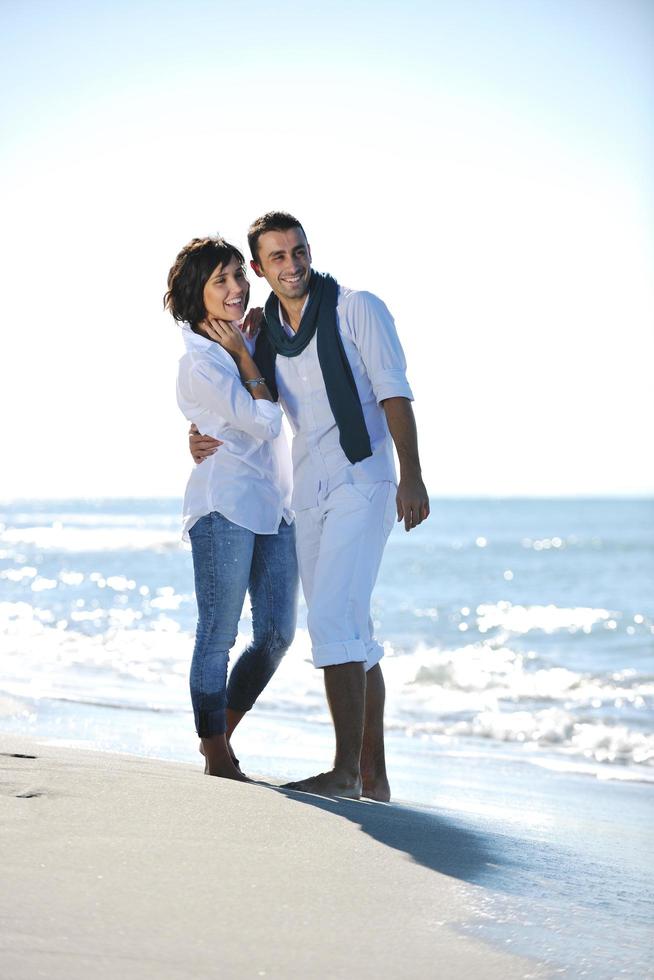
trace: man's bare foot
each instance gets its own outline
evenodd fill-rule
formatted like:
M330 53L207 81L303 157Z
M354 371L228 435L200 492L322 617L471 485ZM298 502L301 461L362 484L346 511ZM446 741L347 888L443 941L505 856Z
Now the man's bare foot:
M381 777L373 777L362 774L363 785L362 792L362 797L376 801L386 803L390 802L391 796L390 786L388 780L385 775Z
M292 789L298 791L331 797L342 797L352 799L360 799L362 789L360 777L337 770L332 770L306 779L285 784L282 788Z

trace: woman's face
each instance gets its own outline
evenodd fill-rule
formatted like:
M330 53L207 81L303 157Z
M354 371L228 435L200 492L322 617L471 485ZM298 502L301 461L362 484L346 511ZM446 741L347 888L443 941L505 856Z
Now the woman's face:
M235 256L225 265L218 265L212 272L204 286L203 299L208 316L225 321L239 321L245 316L249 294L249 284L243 267Z

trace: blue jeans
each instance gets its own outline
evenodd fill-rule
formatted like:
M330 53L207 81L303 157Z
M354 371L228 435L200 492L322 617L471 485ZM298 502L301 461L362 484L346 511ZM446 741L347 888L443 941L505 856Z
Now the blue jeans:
M197 732L200 737L209 737L226 732L226 707L238 712L249 711L272 676L293 639L296 624L298 579L294 524L289 526L282 520L277 534L261 535L234 524L217 511L202 517L190 530L198 611L198 621L190 675L190 687ZM250 643L233 666L227 683L228 654L236 641L246 590L251 599L253 636Z

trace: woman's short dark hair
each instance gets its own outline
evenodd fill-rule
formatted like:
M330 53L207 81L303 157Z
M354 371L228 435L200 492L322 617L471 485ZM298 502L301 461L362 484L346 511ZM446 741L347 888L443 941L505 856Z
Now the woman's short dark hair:
M212 272L219 266L226 266L234 257L245 269L245 260L241 251L220 237L194 238L181 250L169 272L167 281L168 289L164 297L164 308L169 310L175 320L188 323L195 328L207 315L203 297L204 287Z

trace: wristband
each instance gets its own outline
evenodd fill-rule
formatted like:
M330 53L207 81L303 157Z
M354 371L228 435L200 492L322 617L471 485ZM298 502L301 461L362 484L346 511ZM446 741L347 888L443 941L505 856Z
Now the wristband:
M259 385L266 385L266 380L262 377L254 379L248 380L243 381L244 386L251 387L255 387Z

